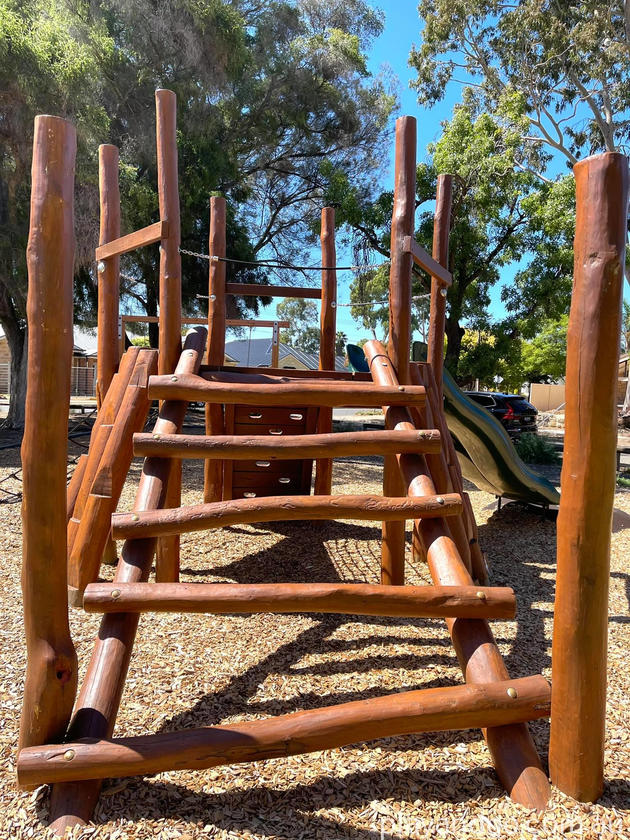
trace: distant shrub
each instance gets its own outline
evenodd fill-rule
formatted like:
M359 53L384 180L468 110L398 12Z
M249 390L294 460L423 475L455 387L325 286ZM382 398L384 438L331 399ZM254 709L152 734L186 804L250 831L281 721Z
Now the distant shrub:
M521 459L527 463L540 464L557 464L559 460L558 454L554 446L546 439L535 434L527 433L520 436L515 442L515 447Z

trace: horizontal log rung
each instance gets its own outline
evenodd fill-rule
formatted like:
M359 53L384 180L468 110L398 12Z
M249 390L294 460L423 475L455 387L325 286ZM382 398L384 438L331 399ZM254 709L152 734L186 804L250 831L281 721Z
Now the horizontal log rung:
M516 599L512 589L505 587L443 586L396 586L363 584L321 583L212 584L202 583L97 583L88 585L84 594L83 607L89 613L132 612L166 612L215 614L292 613L315 613L415 617L512 619L516 611Z
M406 431L376 431L272 436L267 435L243 436L160 435L145 433L134 434L134 455L139 456L156 456L192 459L227 459L234 460L267 459L274 461L299 458L304 459L331 458L361 455L380 455L412 452L436 454L441 451L441 438L438 430Z
M238 381L222 382L210 381L195 375L163 375L150 377L149 394L152 399L168 399L194 401L223 404L236 404L262 406L285 406L290 405L338 407L367 407L424 405L426 394L423 386L408 385L393 387L357 382L312 381L305 383L294 381L265 384Z
M274 718L133 737L29 747L20 751L17 762L18 783L28 787L43 784L150 774L182 769L205 769L217 766L307 753L387 737L415 733L501 726L547 717L550 706L550 685L541 675L478 685L470 684L410 691L278 716Z
M159 221L153 224L100 246L96 248L95 256L97 261L101 261L114 256L118 256L140 247L151 245L167 237L168 235L168 221Z
M452 282L452 274L438 262L421 246L417 242L414 237L408 236L403 239L403 252L411 254L415 264L437 279L440 284L445 287L451 286Z
M385 497L373 495L302 496L263 496L208 503L169 509L152 510L134 513L117 513L112 516L112 531L114 539L136 539L172 535L249 523L300 520L363 520L372 521L411 520L461 515L463 508L461 497L453 493L440 496L410 497Z

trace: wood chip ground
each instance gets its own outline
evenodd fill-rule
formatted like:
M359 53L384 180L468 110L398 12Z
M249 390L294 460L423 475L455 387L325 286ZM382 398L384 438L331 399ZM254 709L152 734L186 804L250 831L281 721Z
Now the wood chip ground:
M105 782L93 825L73 830L71 837L142 840L146 838L300 840L401 840L405 838L520 838L630 838L630 573L630 493L617 493L611 576L608 709L605 794L597 805L579 805L555 790L548 811L534 814L512 803L499 785L480 731L410 736L262 763ZM443 621L302 615L206 616L147 615L142 617L116 730L117 734L137 734L256 718L405 690L462 683L462 677ZM182 581L379 581L380 527L367 522L330 522L235 527L182 538ZM490 561L493 584L514 586L518 603L517 621L494 623L494 632L513 678L540 672L549 678L554 591L555 523L525 508L509 505L497 512L493 497L470 487L482 545ZM25 794L16 790L14 766L25 662L20 591L20 504L1 504L0 508L2 613L0 627L4 660L0 676L0 838L45 838L48 803L47 788ZM382 467L378 459L344 459L335 464L334 493L380 492ZM98 617L72 611L71 625L83 675L98 625ZM201 463L186 463L184 504L201 500ZM131 509L140 465L134 463L119 510ZM530 725L540 753L547 754L548 722L541 721ZM430 583L426 567L412 563L409 544L408 583ZM0 481L20 464L15 450L2 453Z

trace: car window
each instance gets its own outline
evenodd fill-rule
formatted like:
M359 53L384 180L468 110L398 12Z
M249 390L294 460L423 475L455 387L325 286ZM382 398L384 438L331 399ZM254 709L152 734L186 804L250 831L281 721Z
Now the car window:
M495 405L495 400L491 396L482 394L469 394L470 398L479 404L485 407L491 407Z

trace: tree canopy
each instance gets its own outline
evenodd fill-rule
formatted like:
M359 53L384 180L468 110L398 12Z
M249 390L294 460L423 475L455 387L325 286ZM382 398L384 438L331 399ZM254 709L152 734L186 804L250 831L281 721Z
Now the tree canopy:
M0 0L0 83L4 92L0 106L0 321L8 337L12 355L14 382L20 380L24 351L26 274L23 255L26 243L32 123L35 113L48 112L68 117L77 125L79 145L77 165L77 279L75 293L77 317L86 323L94 322L95 284L91 263L98 230L96 149L100 142L113 142L121 148L121 194L124 232L158 220L153 95L155 87L171 87L178 96L178 144L183 248L205 252L208 233L208 196L218 192L229 198L228 249L230 256L253 263L261 253L292 259L315 232L326 184L340 172L363 193L368 193L384 161L388 120L395 102L388 79L371 77L366 68L366 49L382 29L383 17L364 0L332 0L324 5L316 0L203 0L165 0L157 5L149 0L104 0L98 4L87 0ZM157 254L151 248L123 258L123 299L153 315L157 312ZM194 295L207 285L207 263L184 256L184 307L190 315L200 306ZM245 282L261 282L266 272L257 266L229 264L227 273ZM11 419L20 423L19 400L12 407ZM244 302L256 309L256 297ZM234 316L239 305L230 298Z

